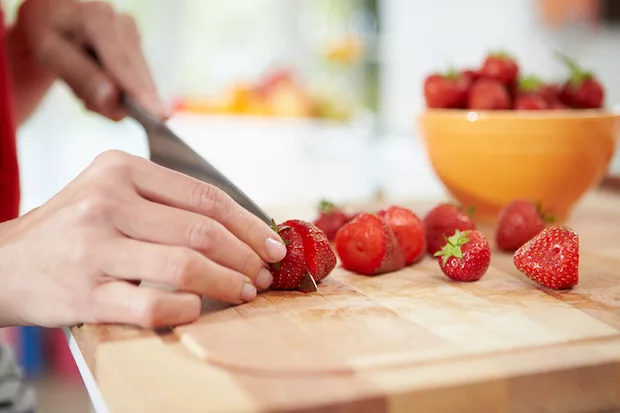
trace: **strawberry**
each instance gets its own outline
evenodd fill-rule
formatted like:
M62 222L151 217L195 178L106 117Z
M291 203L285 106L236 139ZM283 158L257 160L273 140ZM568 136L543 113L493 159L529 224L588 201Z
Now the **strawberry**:
M404 256L390 227L378 216L366 213L361 213L355 218L346 224L338 231L335 241L335 248L343 267L350 271L365 275L375 275L398 270L404 267Z
M325 278L333 270L336 265L336 257L325 234L318 228L310 222L299 220L289 220L284 222L284 225L290 226L293 230L299 234L303 242L304 252L307 269L317 282Z
M480 78L480 73L478 70L470 69L466 69L461 71L461 76L465 77L468 81L469 85L471 85Z
M467 108L474 110L503 110L510 109L511 105L510 96L505 86L498 80L483 78L481 78L475 82L470 89L467 101Z
M515 200L505 205L500 212L498 218L498 223L496 231L496 240L498 248L505 251L515 251L545 228L547 224L554 221L554 217L550 217L543 213L540 206L526 200Z
M444 203L438 205L428 212L423 220L426 234L427 246L428 251L431 255L440 250L445 243L445 236L451 236L457 229L463 231L476 229L476 225L470 216L459 207L448 203Z
M536 76L526 76L519 80L516 99L515 98L514 108L518 110L544 110L548 108L549 104L542 93L542 83Z
M487 55L482 65L480 72L482 77L497 80L510 90L515 86L519 77L519 67L515 59L510 55L505 52L494 52Z
M392 206L388 208L380 211L376 214L391 228L404 255L405 261L405 265L409 265L422 259L426 253L426 238L423 224L416 214L410 210L399 206Z
M550 104L559 101L559 85L553 83L540 84L538 91L541 96Z
M298 289L307 271L303 242L299 234L289 226L281 224L276 227L276 231L281 237L286 244L287 252L286 256L279 262L274 264L270 264L270 270L273 275L273 282L270 288L277 290L294 290Z
M592 72L585 71L572 59L564 55L558 53L559 58L567 65L571 73L570 78L563 85L560 91L559 98L564 104L570 107L579 109L602 108L605 96L605 90L599 81Z
M576 232L565 226L552 226L544 229L537 235L518 249L514 255L513 260L515 267L529 278L543 286L553 289L568 289L578 284L579 250L579 239Z
M457 229L452 236L446 238L446 242L442 249L438 251L433 255L436 257L442 257L438 262L443 273L453 280L458 281L478 281L486 272L490 264L491 253L489 243L479 231L473 230L469 230L462 232Z
M469 79L452 70L445 74L434 73L428 76L424 82L424 93L426 104L428 108L450 108L457 109L464 108L466 103L469 84Z
M329 201L322 200L318 206L319 216L313 221L314 225L324 232L329 240L333 241L337 232L342 226L353 218L353 216L346 213Z

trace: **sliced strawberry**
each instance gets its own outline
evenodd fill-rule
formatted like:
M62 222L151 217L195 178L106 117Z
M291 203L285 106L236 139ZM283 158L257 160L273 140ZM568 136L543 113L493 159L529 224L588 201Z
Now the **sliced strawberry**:
M270 270L273 275L273 282L269 288L276 290L298 290L307 270L303 242L301 236L290 226L283 224L277 226L276 230L284 241L287 246L287 255L279 262L274 264L270 264Z
M362 213L340 229L336 235L335 248L344 268L357 273L367 275L374 275L398 270L404 267L404 256L390 227L380 218L375 215Z
M404 254L405 260L405 265L409 265L422 259L426 253L426 238L423 224L416 214L409 209L397 206L392 206L388 208L380 211L376 214L387 223L393 231L398 243Z
M295 230L300 236L303 241L304 250L307 269L317 282L328 276L335 267L337 259L324 232L311 223L306 221L298 220L288 220L283 223L289 226Z
M575 231L565 226L553 226L544 229L515 252L513 259L514 264L518 270L525 274L529 278L543 286L553 289L568 289L578 284L579 274L579 237Z

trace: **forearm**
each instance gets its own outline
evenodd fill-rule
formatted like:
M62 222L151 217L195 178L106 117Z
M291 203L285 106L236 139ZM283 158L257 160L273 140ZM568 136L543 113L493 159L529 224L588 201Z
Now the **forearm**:
M55 78L53 74L44 69L37 60L35 55L30 49L24 33L18 25L13 27L8 31L5 39L8 57L8 66L12 82L12 87L14 98L14 112L17 125L23 123L37 107L51 86Z

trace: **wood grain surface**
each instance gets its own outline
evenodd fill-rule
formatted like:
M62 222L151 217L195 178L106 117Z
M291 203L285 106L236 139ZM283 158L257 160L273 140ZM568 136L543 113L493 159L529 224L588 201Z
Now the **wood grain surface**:
M536 285L513 268L511 255L493 251L491 269L478 283L456 283L443 276L436 262L428 258L421 263L398 272L372 277L355 275L338 268L320 286L319 293L269 292L261 294L254 302L235 307L205 300L201 318L194 324L157 332L122 326L80 326L71 330L112 412L413 412L599 412L620 409L620 243L620 195L599 190L582 201L568 224L580 234L580 285L569 291L550 291ZM306 216L302 210L273 212L278 219ZM422 215L429 205L411 204ZM494 240L492 228L482 228L490 240Z

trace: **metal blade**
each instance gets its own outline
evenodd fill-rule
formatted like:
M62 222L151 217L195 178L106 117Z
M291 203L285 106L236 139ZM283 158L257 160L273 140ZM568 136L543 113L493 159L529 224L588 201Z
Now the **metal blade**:
M151 160L160 165L193 177L216 186L224 191L243 207L261 219L267 224L271 226L271 218L263 210L221 173L168 128L164 123L141 108L125 95L123 98L125 106L131 116L135 119L145 128L149 142Z

